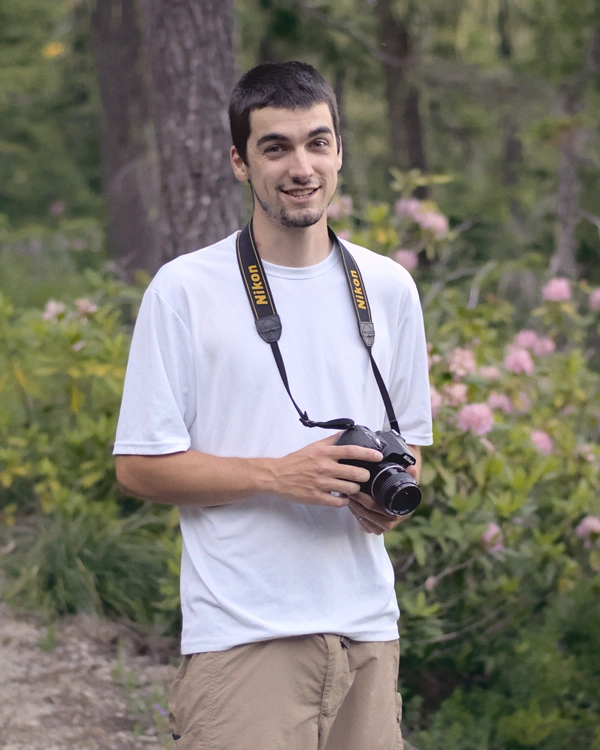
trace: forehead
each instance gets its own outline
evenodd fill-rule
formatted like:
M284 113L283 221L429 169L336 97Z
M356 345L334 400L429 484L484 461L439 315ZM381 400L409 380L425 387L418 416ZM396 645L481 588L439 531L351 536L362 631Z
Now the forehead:
M308 108L287 109L272 107L267 107L255 110L250 113L250 132L249 141L255 141L267 134L275 133L291 137L301 137L320 127L328 127L334 133L333 119L327 103L320 103Z

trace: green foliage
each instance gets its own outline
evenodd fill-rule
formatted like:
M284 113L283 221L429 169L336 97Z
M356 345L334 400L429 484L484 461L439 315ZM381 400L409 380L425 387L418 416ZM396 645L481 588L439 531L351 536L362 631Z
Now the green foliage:
M370 207L365 215L333 205L337 230L384 253L397 246L407 248L396 257L412 266L424 296L434 413L434 446L425 450L421 483L426 501L413 517L387 536L387 544L395 566L400 609L402 653L401 682L406 704L405 722L409 741L421 750L515 750L526 747L555 750L566 747L599 747L600 719L598 596L600 589L600 374L589 364L597 355L600 326L600 293L584 282L555 281L534 292L530 308L518 310L497 292L507 265L489 269L466 268L455 250L461 239L457 231L431 232L425 212L439 213L434 203L401 200L394 211L387 206Z
M9 598L52 614L85 610L123 615L143 623L159 622L167 629L176 629L180 616L171 589L165 579L172 550L177 549L175 515L165 508L142 508L138 502L124 499L117 489L110 447L113 442L129 343L128 329L123 322L134 319L142 289L129 288L89 270L84 281L93 293L68 304L49 299L44 311L32 308L16 309L6 296L0 294L0 512L8 530L17 516L16 550L3 559L5 571L14 579L4 593ZM171 568L173 580L178 572Z
M97 215L101 212L98 135L99 112L92 59L89 48L86 4L73 3L68 0L12 0L2 4L0 11L0 190L0 217L3 213L13 225L20 226L27 221L51 220L56 213L65 211L69 216Z

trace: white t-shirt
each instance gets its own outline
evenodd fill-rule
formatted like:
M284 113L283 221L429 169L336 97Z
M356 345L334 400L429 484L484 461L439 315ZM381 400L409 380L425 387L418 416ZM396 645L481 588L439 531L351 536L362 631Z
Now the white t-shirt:
M160 455L192 449L219 456L242 457L280 457L328 435L331 431L303 427L281 380L270 346L259 337L237 264L235 234L212 246L180 257L162 267L145 293L134 332L114 453L119 454ZM181 597L183 616L182 653L215 651L250 642L309 633L337 633L360 641L392 640L398 637L393 570L381 536L365 533L349 510L299 504L275 496L260 496L216 508L179 507L182 537ZM323 421L344 416L377 431L387 425L384 407L358 327L339 252L335 249L321 264L303 269L264 264L283 330L279 344L294 399L312 420ZM427 359L421 310L417 291L411 276L395 262L350 243L345 243L362 272L376 333L373 354L389 390L404 439L418 446L432 443Z

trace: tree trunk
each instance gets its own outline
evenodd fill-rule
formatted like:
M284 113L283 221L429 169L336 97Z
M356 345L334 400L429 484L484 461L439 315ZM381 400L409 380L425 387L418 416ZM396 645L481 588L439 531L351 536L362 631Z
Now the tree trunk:
M577 249L576 230L580 220L580 206L581 184L578 171L582 147L586 134L582 127L575 123L560 136L559 146L560 158L558 177L557 204L556 208L555 251L550 262L550 271L552 275L559 275L574 278L577 274L576 253ZM562 93L562 111L568 116L574 116L582 109L581 97L565 87Z
M160 251L158 231L158 212L159 198L156 153L154 148L148 98L148 82L145 78L139 9L136 0L97 0L91 16L91 27L102 106L101 141L105 193L108 213L108 252L121 273L129 278L135 270L142 269L152 274L160 266Z
M146 0L148 52L151 60L153 82L151 94L160 168L161 200L161 235L165 260L213 243L238 228L243 213L241 188L233 176L229 160L230 139L227 113L230 93L235 81L233 46L233 0Z
M414 168L426 171L426 162L422 124L419 107L419 89L407 78L406 71L411 51L409 33L406 23L395 15L391 0L376 0L375 8L378 21L379 44L383 52L390 57L390 61L383 63L387 99L390 136L391 164L399 169L404 171ZM422 195L417 197L424 197L424 188L418 188Z

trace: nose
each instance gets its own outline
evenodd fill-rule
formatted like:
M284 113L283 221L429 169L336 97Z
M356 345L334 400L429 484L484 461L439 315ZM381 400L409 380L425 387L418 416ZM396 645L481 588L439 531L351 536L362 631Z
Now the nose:
M299 148L293 152L289 170L290 175L293 180L303 183L309 181L313 174L314 170L311 163L310 156L304 148Z

